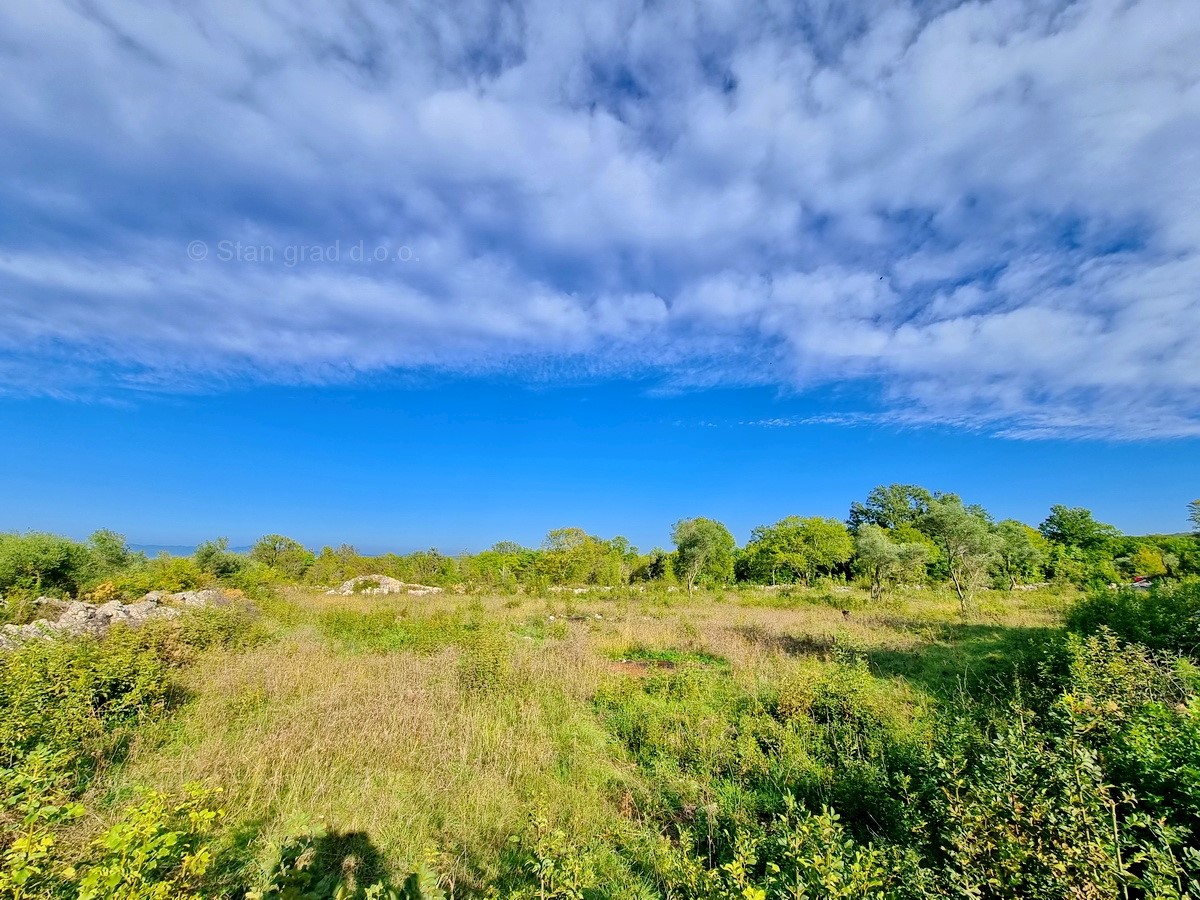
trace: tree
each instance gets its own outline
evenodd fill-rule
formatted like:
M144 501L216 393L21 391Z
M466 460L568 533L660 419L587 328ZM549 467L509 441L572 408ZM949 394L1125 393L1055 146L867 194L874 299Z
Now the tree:
M773 585L782 573L788 581L802 578L807 585L819 574L827 574L850 559L853 553L853 540L845 525L838 520L819 517L800 518L792 515L770 526L760 526L754 529L743 558L743 569L755 580L765 580L768 575Z
M1113 538L1119 537L1120 533L1115 527L1096 521L1090 510L1080 507L1070 508L1060 504L1052 506L1049 516L1039 525L1039 530L1045 538L1055 543L1087 550L1103 549Z
M927 547L918 543L899 543L893 540L885 528L873 524L863 524L854 536L855 565L857 570L869 579L872 598L879 599L886 589L902 581L919 578L927 557Z
M854 547L852 535L843 523L835 519L820 517L801 518L799 529L804 549L804 576L806 585L817 575L829 575L838 567L849 561L853 554Z
M1145 577L1155 577L1167 575L1167 566L1162 552L1153 546L1141 545L1128 558L1128 568L1133 575Z
M736 543L731 533L721 522L701 517L677 521L672 530L672 539L676 546L676 563L680 576L685 580L690 595L698 581L721 583L730 581L733 576L733 560Z
M627 539L619 536L608 541L589 534L580 527L554 529L548 533L537 563L538 572L554 584L592 584L613 585L627 582L637 550L631 547Z
M313 563L315 556L297 541L282 535L272 534L261 537L253 546L249 554L251 558L293 579L299 579Z
M227 537L221 537L214 540L207 541L199 545L194 554L194 560L199 569L205 573L217 578L227 577L240 571L245 565L245 558L230 551Z
M93 562L92 555L85 545L53 534L31 532L24 534L7 533L0 535L0 593L8 593L14 589L36 595L47 592L77 594L87 578Z
M118 572L129 566L135 557L128 547L124 536L108 529L101 529L94 532L88 539L88 546L93 558L97 574L102 576Z
M994 529L997 539L997 570L1009 583L1010 590L1015 587L1022 578L1029 579L1043 575L1047 560L1046 541L1040 532L1016 520L1006 519L997 524Z
M750 539L739 562L748 579L775 584L782 578L786 581L793 581L803 573L806 567L805 550L799 526L800 518L792 516L784 519L770 526L759 526L752 530Z
M852 502L847 523L853 531L865 524L873 524L888 529L894 529L909 525L918 525L928 510L933 497L930 491L917 485L903 484L879 485L869 493L865 503Z
M653 581L674 582L675 576L674 553L657 547L644 556L639 557L631 574L631 580L640 581Z
M1195 533L1200 537L1200 498L1192 501L1188 504L1189 514L1189 519L1192 524Z
M974 592L997 557L998 540L991 530L988 522L977 510L966 507L957 497L934 498L924 519L923 529L937 542L944 556L949 576L964 613Z

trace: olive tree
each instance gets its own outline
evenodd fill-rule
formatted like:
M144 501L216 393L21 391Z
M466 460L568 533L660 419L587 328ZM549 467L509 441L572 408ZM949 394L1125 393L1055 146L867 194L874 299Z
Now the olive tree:
M1086 550L1094 550L1104 547L1114 538L1119 537L1120 532L1113 526L1097 521L1090 510L1082 507L1069 507L1059 504L1051 507L1050 515L1040 524L1039 530L1049 541Z
M315 556L298 541L279 534L270 534L262 537L254 544L249 554L251 558L293 579L299 579L314 562Z
M721 522L701 517L676 521L672 531L672 539L676 546L676 564L679 575L686 582L690 595L697 581L722 583L730 581L733 576L733 566L736 543L731 533Z
M927 548L919 543L903 543L892 540L886 528L872 524L863 524L854 536L855 569L869 580L872 599L879 599L887 589L901 582L919 578L927 558Z
M865 503L853 502L850 508L848 523L851 529L856 530L864 525L873 524L890 530L918 524L925 515L934 496L930 491L918 485L903 484L879 485L869 493Z
M1008 519L998 523L994 530L996 538L996 571L1009 582L1009 589L1015 588L1021 579L1029 579L1043 575L1048 558L1045 538L1036 530L1016 520Z
M944 556L949 576L964 613L974 591L982 583L998 554L998 539L991 529L988 520L976 509L965 507L957 497L936 497L931 503L923 523L923 530L937 542Z

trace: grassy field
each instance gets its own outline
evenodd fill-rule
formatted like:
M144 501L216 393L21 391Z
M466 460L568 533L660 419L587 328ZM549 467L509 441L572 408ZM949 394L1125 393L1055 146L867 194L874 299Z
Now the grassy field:
M620 590L528 596L341 597L295 587L260 605L249 647L204 653L182 673L183 700L172 714L138 730L125 756L85 799L90 815L75 826L73 840L83 843L102 831L141 787L176 791L196 780L221 788L227 812L221 834L242 880L255 881L293 836L320 828L333 856L350 856L362 879L408 872L426 861L435 867L445 888L464 895L501 882L514 865L512 836L559 829L571 845L598 848L589 864L630 881L628 897L641 891L625 860L660 837L665 804L685 809L717 802L721 787L655 768L628 737L634 703L652 703L657 683L686 683L700 693L685 705L702 718L708 699L792 696L854 663L858 702L875 708L902 732L921 735L933 707L1010 682L1013 667L1047 630L1057 628L1068 596L1054 592L988 592L965 618L952 594L925 589L874 602L856 588L757 590L694 595Z

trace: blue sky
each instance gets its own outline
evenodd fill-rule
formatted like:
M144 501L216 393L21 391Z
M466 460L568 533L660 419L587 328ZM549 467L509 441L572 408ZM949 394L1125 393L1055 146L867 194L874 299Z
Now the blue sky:
M446 552L480 549L504 538L536 546L549 528L576 524L605 536L622 533L643 548L667 544L671 522L691 514L718 517L744 541L752 527L793 514L845 517L849 504L881 481L912 481L982 502L996 515L1038 523L1054 502L1091 506L1100 517L1130 532L1186 530L1183 485L1195 486L1196 442L1015 441L953 428L805 423L847 400L826 395L781 397L773 388L721 388L666 395L648 393L648 385L603 380L562 387L474 377L395 385L258 388L198 396L155 397L128 404L72 404L45 398L0 401L0 419L11 438L0 444L7 526L46 529L84 536L97 527L114 527L140 543L185 545L220 534L241 546L268 532L285 532L313 546L350 542L367 552L437 546ZM771 424L783 413L795 424Z
M0 529L48 528L80 535L106 524L143 543L186 543L223 533L238 543L277 529L314 543L346 540L364 547L478 547L504 537L531 542L564 523L660 544L679 515L716 515L744 538L751 526L791 513L838 515L877 482L919 481L1035 523L1054 501L1086 505L1126 531L1182 530L1185 503L1200 493L1200 25L1191 0L904 0L570 4L481 0L464 3L154 3L17 1L0 14Z

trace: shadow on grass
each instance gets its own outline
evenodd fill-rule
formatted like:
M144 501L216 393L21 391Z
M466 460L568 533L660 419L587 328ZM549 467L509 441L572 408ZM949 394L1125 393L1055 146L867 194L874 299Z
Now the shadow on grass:
M768 630L756 625L736 626L733 631L746 641L767 650L794 656L827 656L836 644L832 635L817 635L809 634L798 636Z
M292 838L281 847L274 863L267 875L265 887L255 889L255 895L264 898L303 898L307 900L326 900L359 898L372 895L371 889L374 884L386 890L388 873L384 858L366 833L329 831ZM229 843L217 861L216 883L225 885L228 896L245 898L258 878L245 862L254 856L253 846L258 838L263 821L256 821L245 825L233 833ZM407 883L394 893L401 898L408 898Z
M947 698L966 695L977 698L987 696L1008 697L1017 683L1035 686L1058 648L1061 629L1046 627L1022 627L972 623L947 623L936 625L895 620L888 623L892 628L927 634L927 640L917 646L903 650L880 648L858 649L855 654L865 659L871 671L878 676L903 678L920 690L935 697ZM756 626L741 626L733 630L742 638L765 649L793 656L811 656L828 659L838 643L834 636L816 634L792 635L772 631Z
M1008 697L1017 684L1037 685L1059 645L1061 629L1046 627L1016 627L991 624L958 623L938 625L928 643L904 650L870 649L863 652L872 672L883 677L900 677L929 694L943 698L966 695L975 698L986 696Z

